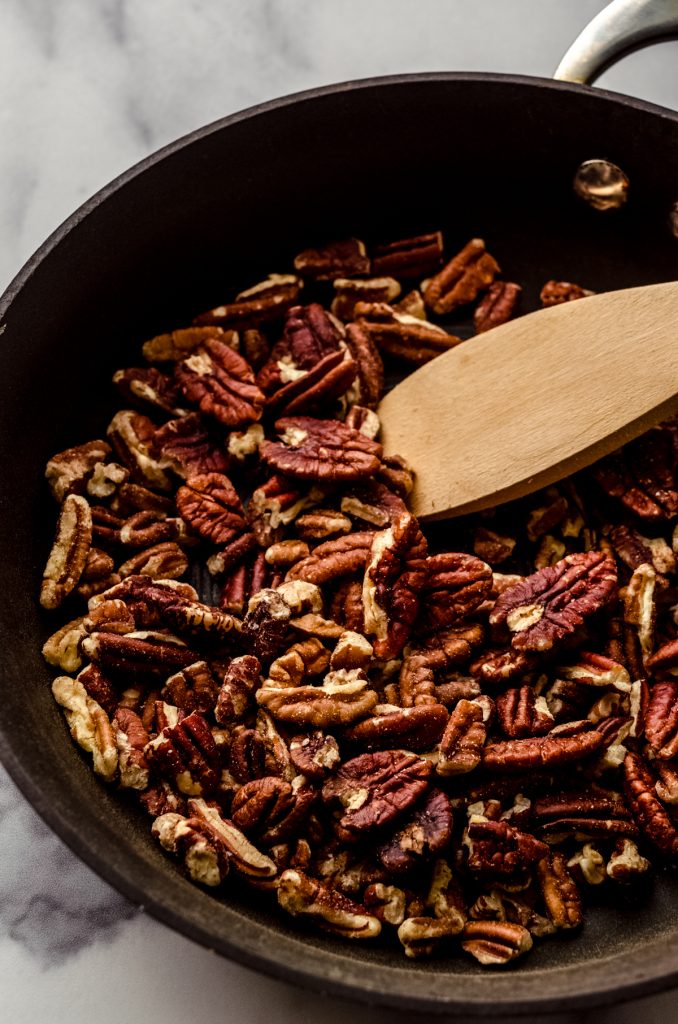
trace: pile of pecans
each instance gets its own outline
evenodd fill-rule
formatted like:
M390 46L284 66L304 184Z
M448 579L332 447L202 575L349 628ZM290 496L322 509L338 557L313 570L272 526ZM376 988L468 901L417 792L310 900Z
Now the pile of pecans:
M351 239L297 255L294 274L274 275L181 328L144 343L145 367L119 370L113 379L125 402L105 436L54 455L45 474L61 512L41 591L43 608L72 610L70 619L43 646L47 661L62 671L52 686L74 739L92 758L94 771L106 782L137 793L156 838L200 885L218 887L230 877L271 893L283 910L344 938L371 939L392 928L410 958L460 948L485 965L505 964L530 949L534 939L582 924L582 896L643 881L650 862L678 856L678 596L676 558L678 424L667 422L577 477L516 503L447 524L427 539L406 505L413 473L400 457L381 451L377 408L384 386L384 365L421 364L461 341L430 317L466 316L473 302L476 333L506 321L516 310L521 288L497 277L500 267L477 238L446 263L438 232L375 247ZM591 294L576 284L552 281L541 292L544 306Z

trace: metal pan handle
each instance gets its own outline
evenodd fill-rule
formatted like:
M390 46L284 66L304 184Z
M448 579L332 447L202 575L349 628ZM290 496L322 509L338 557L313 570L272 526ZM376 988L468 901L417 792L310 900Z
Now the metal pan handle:
M555 79L586 84L591 84L609 67L625 55L652 43L678 37L678 0L614 0L601 11L576 39L561 61L554 75Z

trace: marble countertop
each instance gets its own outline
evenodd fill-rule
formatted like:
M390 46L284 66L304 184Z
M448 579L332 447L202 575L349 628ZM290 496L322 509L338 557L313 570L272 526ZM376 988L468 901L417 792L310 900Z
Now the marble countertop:
M508 71L548 76L580 29L604 6L602 0L486 0L474 4L461 0L141 0L0 0L0 292L43 239L76 207L118 173L172 139L225 114L278 95L334 81L406 71L457 69ZM110 1024L173 1024L191 1019L249 1024L275 1016L280 1024L322 1020L335 1024L355 1020L356 1007L269 980L209 953L143 914L98 878L49 831L0 768L0 988L4 1019L23 1024L45 1017L54 1022ZM678 108L677 43L668 43L632 57L603 77L602 85ZM640 1019L648 1024L675 1021L675 995L670 993L612 1010L581 1015L575 1020L622 1024ZM370 1011L373 1024L400 1019L392 1012Z

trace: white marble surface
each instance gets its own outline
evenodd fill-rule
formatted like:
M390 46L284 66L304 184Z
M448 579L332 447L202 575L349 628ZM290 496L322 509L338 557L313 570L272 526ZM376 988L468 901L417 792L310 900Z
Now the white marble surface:
M549 75L578 30L604 5L598 0L287 0L0 0L0 289L6 285L35 247L80 203L119 172L173 138L218 117L264 99L331 81L402 71L453 69L493 70ZM217 958L143 915L84 867L38 819L0 768L0 995L3 1019L22 1024L45 1018L57 1023L173 1024L192 1019L250 1024L274 1018L281 1024L322 1020L339 1024L355 1019L355 1008L272 981ZM678 43L668 43L632 57L606 75L601 84L678 108ZM606 1024L674 1022L675 995L668 994L613 1010L577 1017ZM396 1020L392 1013L371 1012L373 1024Z

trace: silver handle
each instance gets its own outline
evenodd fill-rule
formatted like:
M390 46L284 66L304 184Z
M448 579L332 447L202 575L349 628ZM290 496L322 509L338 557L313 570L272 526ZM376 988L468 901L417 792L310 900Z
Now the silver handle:
M601 11L576 39L559 64L554 75L555 79L586 84L591 84L609 67L626 54L654 42L678 37L678 0L615 0Z

